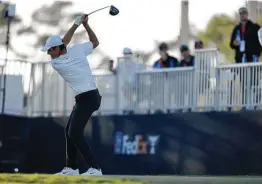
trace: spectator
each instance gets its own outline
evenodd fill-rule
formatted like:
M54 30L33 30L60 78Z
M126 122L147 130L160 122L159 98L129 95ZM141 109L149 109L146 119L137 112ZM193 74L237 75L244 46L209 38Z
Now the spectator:
M167 51L168 51L168 45L166 43L162 43L162 45L161 43L159 47L159 51L161 58L159 60L154 63L153 68L170 68L177 67L179 64L177 58L170 56Z
M131 49L127 47L126 46L123 50L123 52L122 52L124 56L132 55L133 53Z
M230 47L235 50L235 62L238 63L250 62L254 61L254 62L258 61L261 53L261 46L259 42L258 35L258 31L261 27L257 24L248 19L248 11L246 7L243 7L239 9L240 21L240 23L235 26L232 32L230 44Z
M116 74L116 69L114 67L114 61L113 60L109 60L109 64L108 68L109 66L109 71L110 71L114 74Z
M180 51L182 55L182 59L180 63L180 65L181 67L194 66L194 55L193 57L190 53L190 51L187 45L181 45L180 50Z
M127 47L125 47L125 49L124 47L122 51L123 57L128 57L133 55L133 53L131 49ZM109 71L110 71L114 74L118 73L117 72L117 68L114 68L114 62L113 60L109 60L109 67L108 65ZM119 62L120 62L120 63L125 61L126 60L122 58ZM117 64L119 64L118 62Z
M259 42L258 33L259 28L260 30L260 26L257 24L252 22L248 17L248 11L246 7L243 7L238 10L240 17L240 23L235 26L231 34L230 47L235 50L235 62L238 63L254 62L258 62L261 52L261 46ZM244 105L249 103L251 99L250 100L251 93L253 93L248 84L247 85L244 79L246 78L250 78L249 82L250 82L253 89L255 89L258 85L258 80L255 76L256 71L255 73L252 69L250 73L250 76L246 76L247 74L246 72L242 73L238 72L237 73L240 77L240 81L242 85L242 107L243 111L246 107ZM253 95L257 104L260 98L260 92L259 92L254 95ZM232 95L231 93L231 97L232 99Z
M195 46L195 50L199 49L203 49L203 42L200 40L196 40L195 43L194 48Z
M191 83L186 82L183 86L183 94L180 98L179 106L183 108L185 108L189 105L187 104L192 104L193 100L193 87ZM194 66L194 55L193 57L190 53L189 47L188 46L183 44L183 45L180 46L180 50L182 57L182 61L181 59L179 67L185 67ZM188 111L191 111L191 108L188 108Z

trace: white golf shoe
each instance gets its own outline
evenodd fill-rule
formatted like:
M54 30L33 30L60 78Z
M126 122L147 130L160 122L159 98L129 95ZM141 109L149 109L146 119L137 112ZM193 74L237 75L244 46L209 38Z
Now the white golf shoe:
M55 174L56 175L79 175L79 170L77 169L74 170L74 169L67 167L63 168L64 169L60 172Z
M101 169L89 168L87 172L81 174L81 175L96 176L102 176L103 175Z

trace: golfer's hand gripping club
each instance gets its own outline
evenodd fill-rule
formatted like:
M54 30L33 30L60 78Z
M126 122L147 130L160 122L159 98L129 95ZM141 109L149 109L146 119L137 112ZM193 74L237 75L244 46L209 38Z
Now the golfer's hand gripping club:
M82 25L87 24L88 20L88 14L83 14L81 15L76 17L74 24L78 26L81 24L84 24Z
M85 25L88 23L88 18L89 20L88 14L83 14L82 17L82 24Z
M83 20L82 16L83 17L82 15L78 16L77 16L75 20L74 24L78 26L82 23L82 18Z

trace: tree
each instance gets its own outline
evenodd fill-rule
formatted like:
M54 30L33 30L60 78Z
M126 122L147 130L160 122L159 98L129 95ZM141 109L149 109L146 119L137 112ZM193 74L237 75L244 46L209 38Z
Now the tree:
M258 15L257 23L261 26L262 26L262 12L260 11Z
M65 11L66 9L70 10L74 4L70 1L54 1L52 4L44 5L33 12L31 18L32 18L32 22L30 26L26 26L23 24L23 20L20 20L18 29L17 29L15 34L11 37L21 37L23 40L27 38L22 38L22 36L26 36L34 39L33 43L25 41L25 46L27 49L27 53L16 53L17 57L30 60L42 60L42 58L37 57L36 54L44 44L46 40L49 36L53 34L64 35L69 28L68 25L73 22L77 15L80 15L81 13L74 12L70 13L70 11ZM78 32L76 32L72 39L72 44L77 42L86 35L86 31L85 30ZM104 55L98 48L94 53L102 57L102 61L109 56Z
M68 7L72 6L72 2L68 1L55 1L55 2L49 5L44 5L38 9L35 10L32 15L32 24L29 26L24 26L22 22L19 28L16 33L17 36L29 36L35 38L35 42L33 44L29 45L29 49L36 50L34 51L39 50L42 45L44 45L44 44L46 40L52 33L56 34L60 34L61 32L65 32L65 27L60 25L62 20L63 22L65 18L63 10ZM27 58L32 58L35 54L35 52L27 52ZM48 32L50 30L53 32Z
M197 35L198 39L200 39L205 43L203 44L208 45L215 44L222 54L224 54L226 59L226 62L233 62L234 60L234 52L230 47L230 40L232 31L234 27L237 23L237 19L234 18L224 14L220 14L212 17L208 23L205 31L201 32Z

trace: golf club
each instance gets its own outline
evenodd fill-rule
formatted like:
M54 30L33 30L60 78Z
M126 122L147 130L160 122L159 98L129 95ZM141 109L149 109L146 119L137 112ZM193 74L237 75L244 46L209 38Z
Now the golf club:
M99 11L110 7L109 14L113 16L117 15L119 12L119 11L115 6L111 5L109 6L107 6L96 10L88 14L88 16L94 13Z

